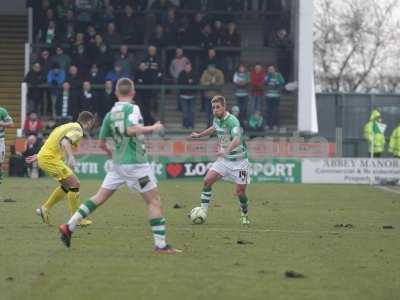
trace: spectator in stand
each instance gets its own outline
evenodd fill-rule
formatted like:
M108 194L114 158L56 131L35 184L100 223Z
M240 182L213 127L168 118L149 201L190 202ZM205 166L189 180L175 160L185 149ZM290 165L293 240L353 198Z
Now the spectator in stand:
M73 10L68 10L66 13L66 17L60 25L62 25L61 28L61 32L62 35L60 43L73 43L76 33L77 29L76 28L75 16Z
M167 0L155 0L151 5L151 10L156 10L157 12L155 13L156 17L157 23L160 24L164 23L167 18L168 10L171 8L175 8L175 7L171 1Z
M270 66L268 69L268 73L266 74L265 79L266 90L265 95L267 103L267 110L266 115L267 123L270 129L276 130L279 126L279 112L281 91L284 87L285 81L282 75L276 71L275 66Z
M291 61L293 45L289 37L286 29L282 28L277 30L271 43L271 46L277 48L278 52L277 54L278 61L277 61L279 69L280 69L282 74L284 78L289 78L291 71Z
M57 63L62 70L67 71L71 63L71 61L70 57L66 54L64 52L63 48L59 47L61 46L56 46L55 50L55 54L50 58L50 64L52 65L55 63Z
M44 74L48 74L48 72L50 68L51 64L50 59L50 54L48 50L42 50L40 54L39 61L42 70Z
M211 64L207 68L203 73L200 80L200 84L208 88L204 93L203 100L205 108L207 115L207 122L209 128L212 123L213 115L211 105L211 98L220 93L221 93L221 88L224 83L224 75L222 71L216 68L216 66Z
M189 19L187 15L183 16L178 25L177 32L177 45L191 45L192 41L192 37L189 35L191 34L190 29Z
M121 65L117 64L115 64L114 67L114 69L108 72L105 78L106 81L112 81L114 85L120 78L126 77L129 77L128 74L124 74L122 71L122 69Z
M44 127L42 120L40 119L39 118L36 112L31 112L28 116L28 117L25 121L23 129L23 132L26 138L30 135L34 135L40 137L42 137L42 131Z
M100 51L95 57L95 58L94 62L103 73L106 73L110 71L113 67L113 57L108 48L106 44L102 44L100 47Z
M183 117L182 121L183 127L188 128L194 128L194 120L195 98L195 90L184 90L186 89L180 91L180 98L182 110L182 117ZM180 85L188 85L193 86L197 85L197 81L195 77L193 72L191 63L187 62L185 66L183 71L179 74L178 83Z
M97 100L98 100L96 96L94 91L92 89L91 85L89 81L84 81L82 90L80 98L80 105L81 111L89 111L93 113L93 114L97 114L99 110L99 104Z
M133 74L134 61L134 57L132 53L129 53L129 50L127 45L122 45L121 44L119 53L116 55L114 60L115 64L119 64L120 65L122 69L122 73L127 75L127 77L131 77Z
M29 86L27 100L28 98L28 110L33 111L41 112L43 108L43 90L37 86L46 83L46 79L41 69L41 66L39 62L35 62L32 66L31 70L27 74L24 79L24 82L28 83Z
M216 20L214 23L214 27L212 32L211 34L211 38L213 46L214 47L216 47L223 46L224 42L224 39L225 35L223 25L221 21L220 20Z
M109 45L117 45L122 44L122 39L119 33L117 31L116 33L116 28L115 23L111 22L109 23L108 23L106 28L106 32L104 35L104 41Z
M159 84L161 83L162 75L161 66L158 59L157 54L157 48L153 46L149 46L148 49L148 54L144 61L143 61L145 64L151 75L152 83L153 84Z
M171 7L168 11L166 20L162 23L164 28L165 28L165 34L167 41L168 46L172 46L176 45L177 41L178 29L178 22L176 18L176 9Z
M97 34L96 30L94 26L95 25L89 25L86 29L86 36L89 43L92 44L95 42L95 38Z
M146 126L154 124L155 120L151 113L152 107L155 105L152 103L154 100L154 95L153 91L149 90L145 90L137 89L135 100L137 104L140 108L143 116L144 124ZM151 72L148 68L145 62L139 64L138 69L135 74L135 83L139 85L148 85L153 83L153 80Z
M212 48L214 46L212 36L212 32L210 24L205 24L202 29L200 37L197 39L199 42L199 46L206 49Z
M44 137L48 137L53 130L58 126L57 123L54 118L50 118L45 124L45 126L43 132Z
M205 67L205 70L208 66L209 65L214 65L218 67L221 67L218 64L217 56L216 51L214 48L211 48L207 50L207 55L206 59L204 63Z
M94 6L92 5L94 4L92 0L75 0L75 5L77 13L78 11L77 19L78 23L78 27L82 30L88 26L93 20L92 14Z
M58 63L54 63L51 68L47 76L47 81L48 83L51 87L50 95L51 99L51 113L54 118L56 115L56 103L60 93L59 92L58 88L60 88L63 84L65 80L65 70L61 69Z
M263 132L264 130L264 120L262 115L260 111L255 111L250 117L248 123L248 130L252 132ZM250 135L251 138L255 137L258 135L256 134L254 135Z
M137 31L139 27L135 18L134 11L133 7L130 5L126 5L124 9L124 13L119 19L119 32L121 33L123 42L127 44L137 44L138 38L138 31Z
M149 44L161 49L162 48L167 46L168 45L167 40L167 38L164 32L164 28L162 25L158 24L150 37L149 42Z
M69 69L69 70L66 81L70 84L70 97L71 111L73 119L76 120L77 117L80 111L80 104L79 100L82 87L82 78L79 74L78 72L78 68L76 66L72 65ZM61 99L60 98L59 103L61 103Z
M236 25L237 24L233 22L229 22L227 28L226 32L224 36L224 41L223 45L225 46L232 47L240 47L241 45L241 37L237 29Z
M157 48L153 46L149 46L148 49L148 55L144 61L146 68L149 73L150 78L151 82L150 84L161 84L162 80L162 75L161 66L157 57ZM149 95L151 100L152 106L152 111L158 112L158 104L157 99L158 91L150 91Z
M231 111L232 115L233 115L238 119L240 123L240 127L244 130L247 126L247 120L241 120L240 118L241 112L239 106L235 105L233 107L232 105Z
M74 9L74 5L71 0L62 0L57 4L56 9L57 15L60 20L60 21L65 22L65 21L67 17L68 11L73 11Z
M249 96L248 91L249 86L250 82L250 75L247 70L244 64L240 64L239 68L238 69L235 73L233 77L233 83L235 84L236 88L235 94L240 112L239 120L243 123L247 120L247 109Z
M194 15L191 23L189 27L189 39L190 37L189 45L200 45L201 42L199 42L199 37L202 36L202 30L204 26L203 19L203 15L199 12Z
M57 27L55 21L51 20L52 21L49 21L48 25L41 35L40 42L49 46L54 44L56 40Z
M390 138L388 151L393 155L393 157L400 159L400 122L398 122L397 127L393 130L391 135Z
M62 120L69 121L73 120L73 115L77 116L79 112L78 100L74 101L73 100L73 96L71 93L71 86L69 82L64 82L63 87L63 89L59 103L60 104L59 109L58 115L60 116ZM74 102L75 106L72 105Z
M106 5L104 16L103 14L102 19L103 27L107 26L107 24L111 23L115 23L116 19L114 13L114 9L112 5L108 5L107 7Z
M32 134L27 137L26 144L26 148L24 152L22 154L24 158L25 159L30 156L37 154L40 150L42 146L42 144L39 140L36 135ZM38 178L40 173L39 170L37 161L28 164L26 164L28 177L33 178Z
M101 46L105 43L104 42L103 37L99 34L98 33L95 37L93 42L92 43L88 43L88 51L90 56L95 57L99 55Z
M113 86L113 82L111 81L106 81L104 85L104 90L100 93L99 98L99 109L98 114L99 112L99 118L102 120L105 116L111 109L117 100L114 91Z
M84 34L81 32L77 32L79 33L76 33L75 39L73 44L73 48L76 49L79 47L77 46L84 45L82 46L87 47L87 43L86 43Z
M66 77L66 81L70 83L72 89L81 89L82 83L82 77L79 71L79 68L75 65L71 65L69 68L68 73Z
M185 68L186 64L190 64L190 60L185 56L182 48L176 48L175 54L175 58L171 61L169 68L170 74L172 78L173 78L175 83L178 81L178 78L181 73Z
M265 72L260 64L256 64L250 76L251 92L251 93L253 105L252 106L253 110L251 111L261 111L261 101L263 97L264 92L264 88Z
M241 45L241 39L240 35L237 30L236 25L233 21L228 24L227 30L224 36L224 41L223 45L227 47L240 47ZM240 59L240 52L238 51L225 51L226 58L227 64L227 69L228 75L232 74L234 69L237 68L238 63Z
M84 45L79 45L76 50L72 57L72 64L76 66L77 66L78 70L80 70L81 75L86 76L88 73L91 63L91 58L87 52L86 51L86 47L85 49Z
M99 69L96 64L92 64L89 73L87 77L87 82L88 80L91 84L95 84L99 85L104 83L105 81L105 77L104 73L100 70Z

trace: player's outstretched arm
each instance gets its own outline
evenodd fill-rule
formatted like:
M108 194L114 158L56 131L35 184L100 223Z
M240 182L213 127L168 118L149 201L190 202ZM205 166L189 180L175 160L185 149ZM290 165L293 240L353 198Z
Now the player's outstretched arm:
M13 127L13 121L11 120L9 121L0 121L0 127L7 128Z
M190 136L192 138L199 138L212 135L215 131L215 128L211 126L207 129L199 133L197 132L192 132Z
M160 122L156 122L155 124L149 126L135 125L128 127L126 131L128 136L132 136L144 134L149 134L162 131L164 128L164 127Z

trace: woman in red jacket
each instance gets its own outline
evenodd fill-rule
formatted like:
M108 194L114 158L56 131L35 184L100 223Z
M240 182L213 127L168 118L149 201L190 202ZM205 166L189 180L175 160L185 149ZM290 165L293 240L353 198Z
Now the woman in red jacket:
M257 64L251 73L251 93L253 104L253 113L256 111L261 111L261 100L263 99L264 93L264 88L265 72L261 65Z

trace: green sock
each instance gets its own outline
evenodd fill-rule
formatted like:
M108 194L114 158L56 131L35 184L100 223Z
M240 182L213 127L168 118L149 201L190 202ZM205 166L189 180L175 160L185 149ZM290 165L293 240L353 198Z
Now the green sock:
M149 222L152 229L154 240L155 246L159 248L163 248L166 247L166 222L165 218L161 217L159 218L150 219Z
M248 203L249 201L246 195L242 195L244 196L239 196L239 202L241 211L243 214L247 214L248 212Z
M201 201L201 207L205 208L207 210L212 197L212 190L210 186L209 188L203 187L203 189L200 197Z
M77 224L84 218L85 218L94 211L97 207L97 205L90 199L82 203L78 209L72 216L68 222L68 227L71 232L75 231Z

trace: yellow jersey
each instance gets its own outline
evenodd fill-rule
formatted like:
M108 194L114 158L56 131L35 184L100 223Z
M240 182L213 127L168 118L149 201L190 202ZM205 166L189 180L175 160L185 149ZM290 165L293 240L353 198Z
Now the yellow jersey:
M57 159L64 160L65 156L65 152L61 146L61 142L63 138L67 138L71 143L73 149L76 149L83 136L83 129L81 125L77 122L73 122L64 124L57 127L52 131L45 143L40 150L38 155L43 157L44 156L48 157L52 159Z

